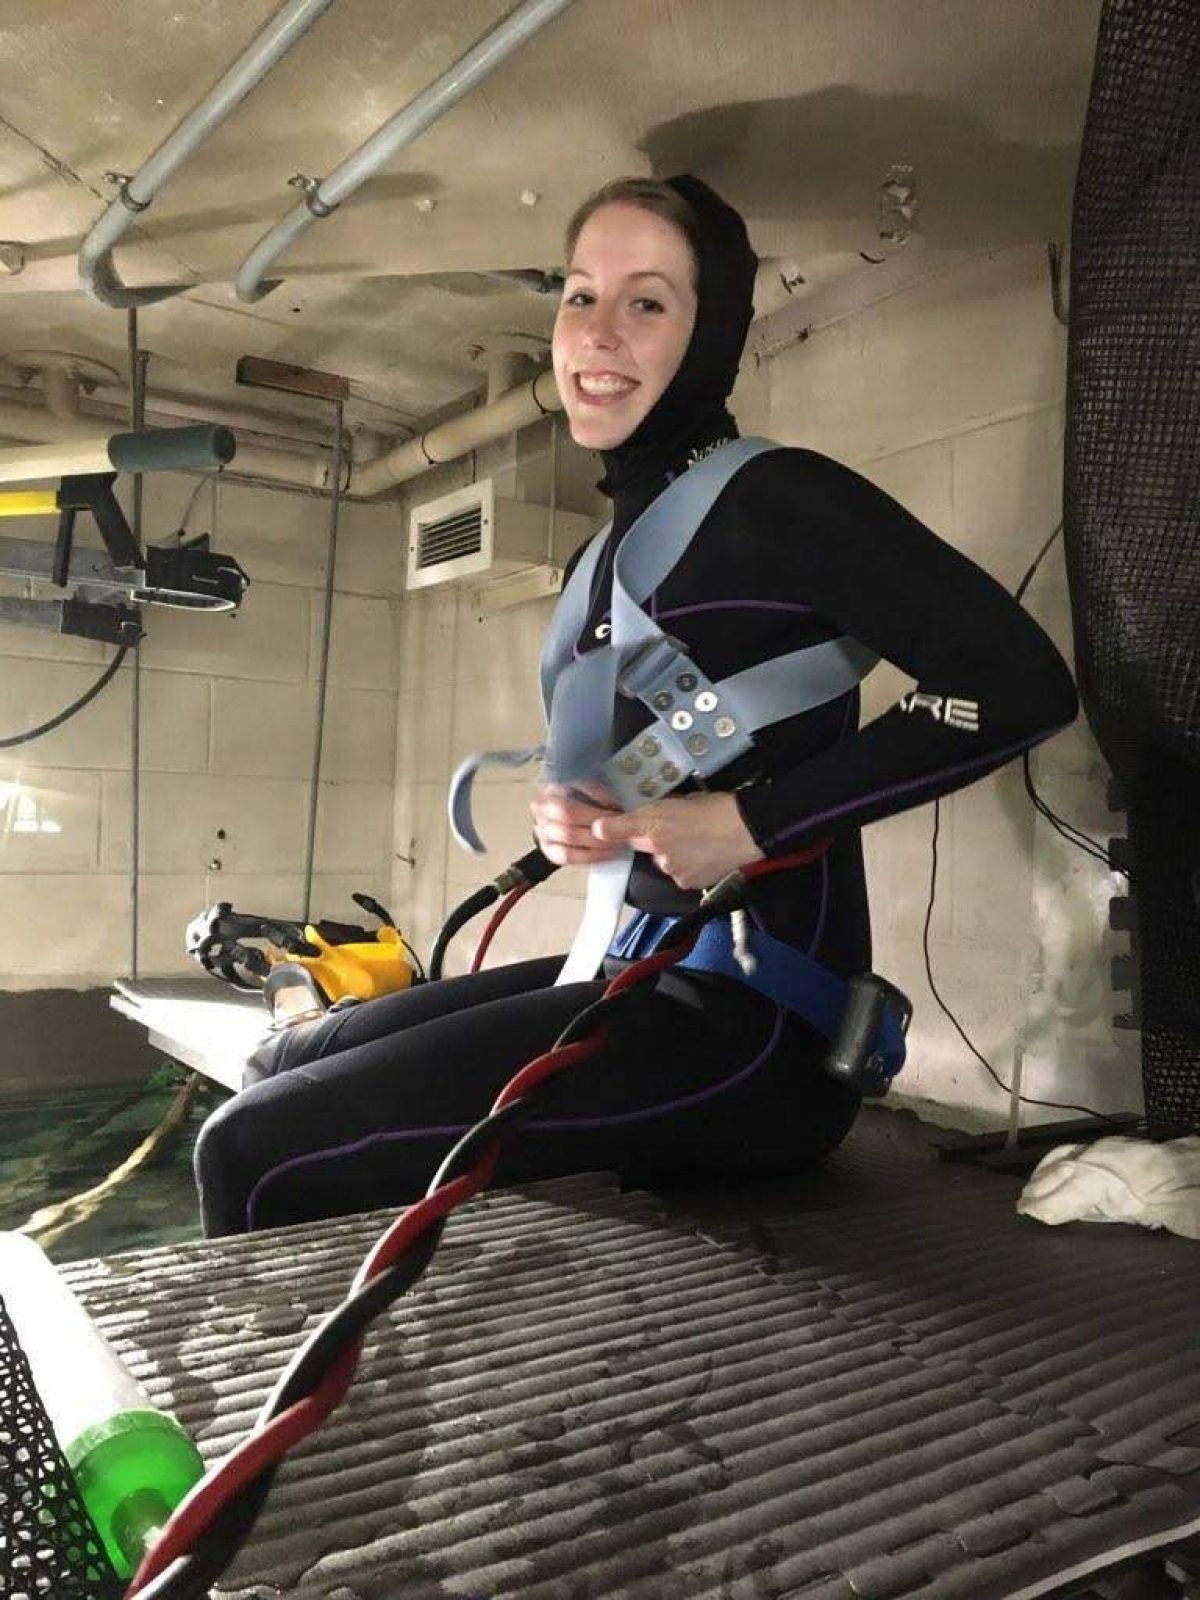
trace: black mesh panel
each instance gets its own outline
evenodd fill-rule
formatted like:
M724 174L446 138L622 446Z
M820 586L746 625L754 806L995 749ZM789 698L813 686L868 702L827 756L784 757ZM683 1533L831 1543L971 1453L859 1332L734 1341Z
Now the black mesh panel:
M9 1600L114 1600L124 1588L113 1570L84 1511L32 1379L29 1365L3 1301L0 1297L0 1595Z
M1150 1126L1171 1131L1200 1125L1200 914L1196 899L1200 857L1200 5L1191 0L1105 0L1074 200L1071 273L1064 517L1078 678L1089 721L1128 798L1133 886L1140 927L1143 1075Z

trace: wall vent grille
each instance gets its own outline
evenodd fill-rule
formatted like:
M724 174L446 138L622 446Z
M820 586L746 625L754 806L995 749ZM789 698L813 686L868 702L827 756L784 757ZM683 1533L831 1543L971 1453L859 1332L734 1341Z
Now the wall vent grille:
M484 515L482 506L476 503L457 513L418 525L417 569L424 571L462 557L478 554L483 548Z

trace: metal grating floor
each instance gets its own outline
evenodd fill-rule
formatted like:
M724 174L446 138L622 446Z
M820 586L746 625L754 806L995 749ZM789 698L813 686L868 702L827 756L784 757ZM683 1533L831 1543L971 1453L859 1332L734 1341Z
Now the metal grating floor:
M1122 1227L1043 1228L1014 1214L1017 1179L935 1163L903 1117L874 1111L823 1169L785 1189L663 1202L590 1177L485 1197L451 1222L430 1274L370 1341L349 1403L284 1468L266 1513L221 1593L331 1600L431 1600L435 1597L669 1600L1008 1600L1116 1548L1200 1520L1200 1376L1195 1337L1200 1255L1195 1243ZM182 1245L71 1265L63 1272L157 1399L173 1407L213 1458L238 1439L307 1325L334 1300L383 1220L383 1213L202 1246Z

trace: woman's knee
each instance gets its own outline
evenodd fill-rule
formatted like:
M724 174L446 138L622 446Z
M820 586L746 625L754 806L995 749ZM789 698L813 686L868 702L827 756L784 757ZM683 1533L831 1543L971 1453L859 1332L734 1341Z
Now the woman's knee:
M252 1102L243 1094L238 1094L214 1111L201 1127L193 1152L193 1165L200 1206L202 1227L206 1237L246 1231L246 1202L256 1177L256 1138L253 1130L256 1122Z

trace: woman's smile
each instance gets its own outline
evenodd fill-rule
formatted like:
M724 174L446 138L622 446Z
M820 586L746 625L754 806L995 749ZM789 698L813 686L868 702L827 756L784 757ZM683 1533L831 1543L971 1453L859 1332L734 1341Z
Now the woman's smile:
M611 405L625 398L639 387L638 381L620 373L609 371L575 373L575 386L581 403L587 405Z

